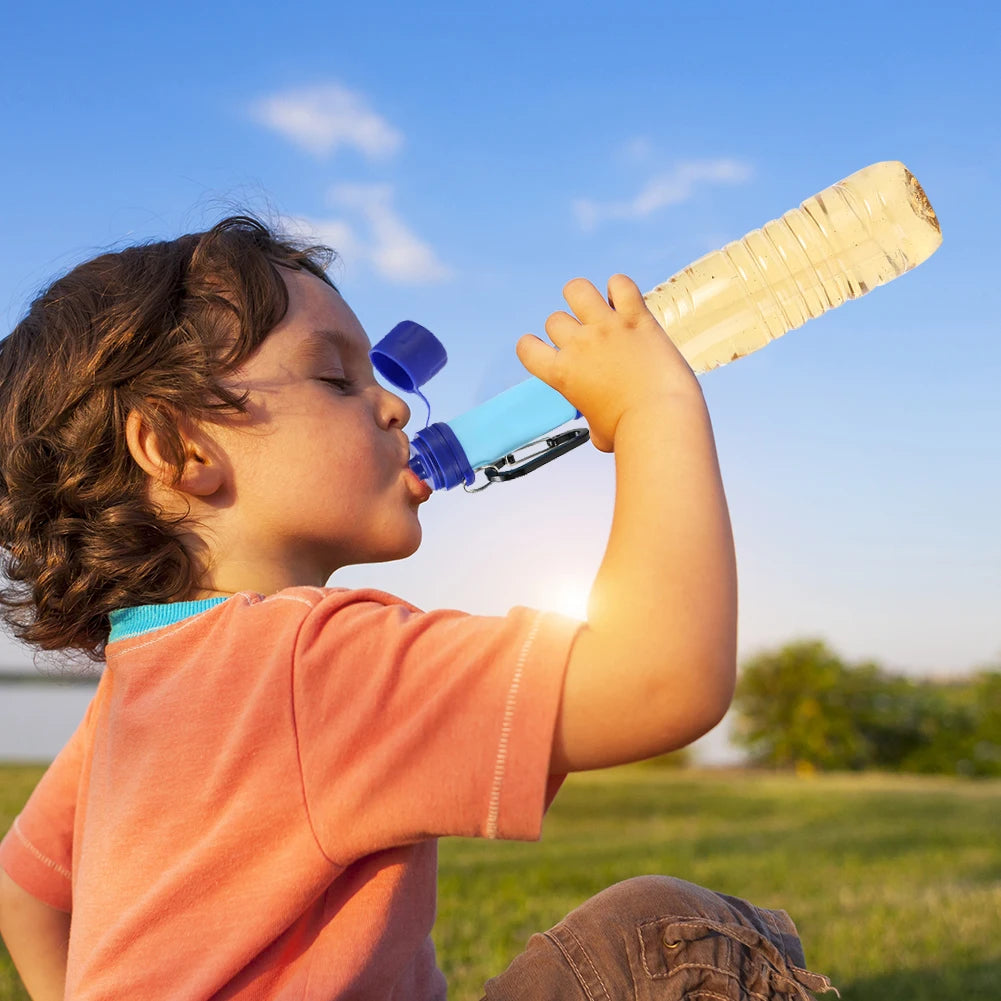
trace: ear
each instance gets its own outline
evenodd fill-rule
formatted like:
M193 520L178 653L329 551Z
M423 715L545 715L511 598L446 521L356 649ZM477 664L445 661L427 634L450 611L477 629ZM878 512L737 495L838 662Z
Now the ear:
M197 427L181 419L177 419L177 430L181 437L185 459L180 479L176 480L176 468L164 456L159 435L140 411L134 408L128 415L126 423L126 441L134 461L160 486L194 496L207 497L217 492L224 483L224 471L221 463L217 461L209 440Z

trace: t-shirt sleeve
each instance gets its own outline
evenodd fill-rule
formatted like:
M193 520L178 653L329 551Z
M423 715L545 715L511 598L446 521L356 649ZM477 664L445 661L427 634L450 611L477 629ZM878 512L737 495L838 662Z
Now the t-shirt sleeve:
M72 910L72 871L73 837L78 790L85 752L86 734L93 702L81 724L44 774L22 810L0 844L0 865L21 888L48 905L67 912Z
M580 622L558 615L518 607L503 617L474 616L454 611L422 612L404 603L387 603L358 593L349 605L332 598L319 603L301 625L294 662L293 695L296 728L307 808L318 843L331 860L344 863L378 850L431 837L452 835L536 839L554 786L549 774L549 761L567 659Z

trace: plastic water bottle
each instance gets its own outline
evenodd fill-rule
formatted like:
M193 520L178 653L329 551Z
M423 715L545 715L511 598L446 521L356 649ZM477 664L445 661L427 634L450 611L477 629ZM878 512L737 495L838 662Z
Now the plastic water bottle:
M801 206L696 261L645 295L647 305L697 374L745 356L824 312L888 282L926 260L942 242L938 220L920 184L901 162L887 161L868 166L803 202Z
M789 330L908 271L927 259L942 242L937 217L919 183L901 162L889 161L873 164L824 190L778 218L694 262L644 296L647 305L696 373L702 373L752 353ZM472 484L475 472L580 415L561 395L538 379L530 378L446 423L434 424L414 435L410 468L435 489Z

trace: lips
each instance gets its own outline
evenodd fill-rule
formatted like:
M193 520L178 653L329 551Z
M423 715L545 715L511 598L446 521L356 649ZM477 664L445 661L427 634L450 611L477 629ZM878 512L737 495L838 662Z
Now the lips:
M426 482L421 479L408 467L405 472L405 477L412 493L419 503L426 501L432 495L432 489Z

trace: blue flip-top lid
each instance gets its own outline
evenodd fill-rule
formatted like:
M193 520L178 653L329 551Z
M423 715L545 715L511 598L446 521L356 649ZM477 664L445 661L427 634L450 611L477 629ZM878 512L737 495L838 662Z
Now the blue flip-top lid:
M407 392L415 392L443 368L447 360L447 354L443 345L428 329L413 321L401 321L370 350L370 358L377 371L395 387Z

